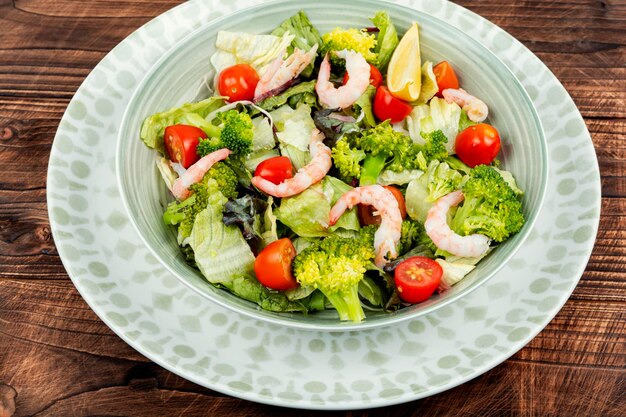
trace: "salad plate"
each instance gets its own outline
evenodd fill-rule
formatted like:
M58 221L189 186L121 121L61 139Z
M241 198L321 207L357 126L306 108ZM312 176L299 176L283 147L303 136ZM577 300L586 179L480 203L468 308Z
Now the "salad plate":
M69 105L57 132L50 157L47 192L50 221L58 251L70 278L87 303L106 324L137 351L180 376L217 391L258 402L292 407L322 409L351 409L383 406L418 399L454 387L483 373L507 359L531 340L554 317L576 286L591 253L599 221L600 201L599 172L593 146L584 122L569 95L543 63L514 38L482 18L452 3L429 0L396 2L445 20L490 48L516 75L533 101L546 132L550 168L547 197L528 239L514 256L489 282L457 301L423 317L381 328L361 331L327 332L300 330L256 320L204 300L169 273L149 251L134 230L122 204L115 176L115 143L123 112L139 83L158 59L184 36L221 15L260 3L246 0L227 2L194 0L180 5L143 26L112 50L90 74Z

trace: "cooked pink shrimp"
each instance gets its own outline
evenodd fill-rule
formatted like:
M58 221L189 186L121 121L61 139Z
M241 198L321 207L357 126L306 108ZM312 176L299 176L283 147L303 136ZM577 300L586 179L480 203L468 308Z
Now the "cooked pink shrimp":
M446 251L454 255L464 257L478 257L484 255L489 248L490 240L488 237L481 234L476 234L464 236L459 235L452 231L447 222L447 213L450 208L459 204L464 198L462 191L454 191L438 199L433 206L429 210L424 225L425 230L427 234L438 248Z
M254 97L255 102L260 101L264 95L285 85L291 80L298 76L310 63L315 58L318 47L316 43L307 53L297 48L294 51L286 60L282 60L282 54L273 62L270 64L256 86Z
M331 151L323 142L324 136L319 130L313 129L309 146L309 150L312 156L311 162L300 169L293 177L286 180L277 185L259 176L253 177L251 181L257 188L269 195L280 198L285 197L289 197L301 193L312 185L322 180L332 166Z
M321 64L315 89L320 102L325 108L346 108L352 105L365 91L369 85L370 71L370 66L362 55L356 52L349 50L342 50L333 52L337 56L346 60L346 70L349 75L349 79L345 85L337 88L329 81L330 75L330 65L327 53Z
M469 119L475 122L482 122L488 117L488 107L483 101L471 95L464 90L460 88L458 89L446 89L441 92L445 100L449 103L456 103L466 111Z
M330 211L330 218L329 225L334 225L342 214L347 210L358 204L370 205L375 208L374 215L381 215L381 223L374 236L374 246L376 251L375 264L379 267L383 267L389 259L393 259L398 255L396 247L401 235L402 216L396 199L392 193L380 185L371 185L369 186L357 187L343 194Z
M213 152L203 157L191 166L178 178L174 182L172 188L172 192L177 199L182 201L189 197L190 193L188 189L190 186L201 181L204 176L214 164L227 158L231 153L230 149L224 148Z

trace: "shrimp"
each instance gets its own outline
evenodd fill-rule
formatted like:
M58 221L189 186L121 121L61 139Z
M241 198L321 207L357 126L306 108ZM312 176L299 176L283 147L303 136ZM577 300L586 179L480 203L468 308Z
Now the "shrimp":
M301 193L312 185L322 180L332 166L331 151L323 142L324 136L319 130L313 129L309 146L309 150L312 156L311 162L300 169L293 177L286 180L277 185L259 176L253 177L251 181L258 189L274 197L289 197Z
M330 218L329 225L334 225L342 214L347 210L358 204L372 205L375 209L374 215L381 215L381 223L374 236L374 245L376 252L375 261L375 265L382 268L388 260L398 257L397 248L397 244L401 236L402 216L396 199L392 193L380 185L372 185L355 188L342 195L330 211Z
M480 234L474 234L466 236L462 236L455 233L447 224L447 213L450 208L459 204L464 198L462 191L458 190L439 198L429 210L424 225L425 230L427 234L438 248L446 251L454 255L465 257L479 257L485 254L489 248L490 240L487 236Z
M327 53L321 64L315 88L320 102L325 108L346 108L352 105L365 91L369 85L370 71L370 66L362 55L356 52L349 50L334 51L335 55L346 60L346 70L349 75L349 79L346 84L338 88L334 87L333 83L329 81L330 75L330 65Z
M485 120L488 115L488 107L483 101L471 95L464 90L460 88L458 89L446 89L441 92L445 100L449 103L455 103L462 107L467 113L469 119L477 123Z
M282 54L274 61L270 64L256 86L254 97L255 103L261 100L269 93L285 85L291 80L297 77L310 63L315 58L318 47L316 43L307 53L297 48L293 52L286 60L282 60Z
M231 154L231 150L224 148L213 152L203 157L192 165L178 178L174 182L172 188L173 195L180 201L185 200L190 194L188 188L192 185L201 181L204 176L214 164L227 158Z

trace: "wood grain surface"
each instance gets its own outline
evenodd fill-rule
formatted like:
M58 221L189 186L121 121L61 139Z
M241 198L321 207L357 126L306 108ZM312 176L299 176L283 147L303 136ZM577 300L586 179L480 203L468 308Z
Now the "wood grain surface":
M155 365L124 343L96 317L76 291L63 268L51 236L45 201L45 179L50 148L61 116L81 82L106 53L144 22L180 3L175 0L73 0L0 0L0 417L21 416L193 416L197 415L312 416L320 412L303 412L257 404L225 396L189 382ZM496 23L525 44L545 62L569 91L586 121L596 149L602 175L602 213L596 246L578 287L556 318L528 345L505 363L464 385L420 401L373 410L323 413L332 416L626 416L626 2L622 0L573 0L495 1L463 0L458 3Z

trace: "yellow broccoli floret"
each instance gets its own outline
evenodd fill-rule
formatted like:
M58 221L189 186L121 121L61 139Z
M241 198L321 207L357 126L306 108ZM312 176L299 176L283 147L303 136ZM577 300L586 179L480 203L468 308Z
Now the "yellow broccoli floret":
M352 50L359 53L370 63L375 64L377 59L377 55L374 51L377 42L375 36L366 32L354 28L348 29L337 28L322 36L323 44L321 51L323 56L328 52L344 50ZM335 56L331 52L330 58L333 63L341 66L345 65L345 61Z

